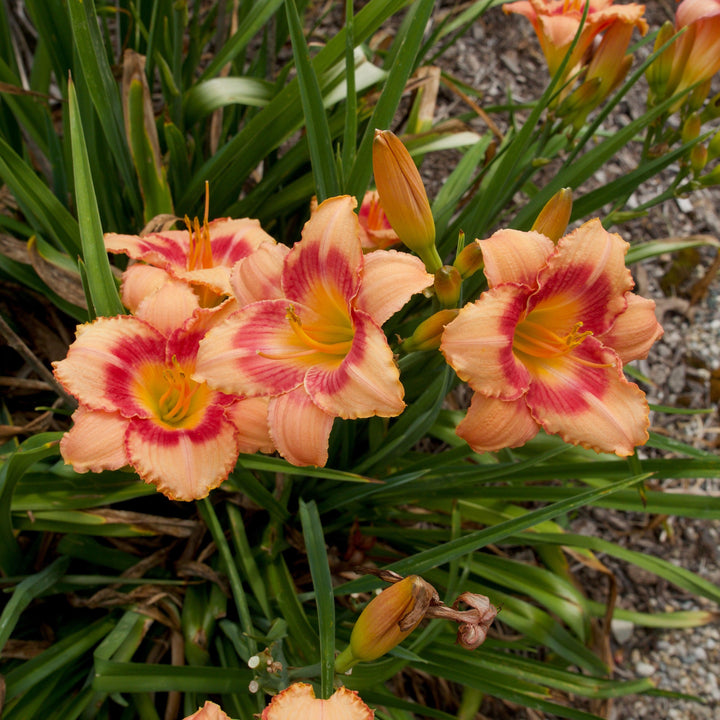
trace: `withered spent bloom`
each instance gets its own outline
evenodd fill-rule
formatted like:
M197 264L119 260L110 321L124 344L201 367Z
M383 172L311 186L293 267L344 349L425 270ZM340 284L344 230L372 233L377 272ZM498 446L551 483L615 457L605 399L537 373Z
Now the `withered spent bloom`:
M335 668L338 673L343 673L359 662L367 662L378 658L390 651L413 631L423 619L444 618L459 623L456 642L466 649L474 650L484 642L489 628L497 614L497 610L485 596L469 592L461 594L451 608L445 605L432 585L416 574L405 577L391 571L362 568L361 572L375 575L381 579L392 584L368 603L354 626L349 645L336 659ZM464 603L468 609L458 609Z

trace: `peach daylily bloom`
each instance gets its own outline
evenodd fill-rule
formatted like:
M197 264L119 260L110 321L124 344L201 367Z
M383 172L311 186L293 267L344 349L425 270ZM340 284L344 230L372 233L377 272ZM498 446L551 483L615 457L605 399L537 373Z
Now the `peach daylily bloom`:
M469 411L456 430L478 453L522 445L542 428L547 432L560 435L566 442L626 457L648 440L648 405L643 392L623 376L622 365L646 355L650 347L663 333L655 317L653 302L631 294L633 281L623 259L628 246L617 234L607 233L598 219L586 223L554 244L541 233L501 230L481 243L489 289L476 302L467 304L445 329L440 349L456 372L475 391Z
M570 47L580 27L585 7L585 0L522 0L503 5L504 12L520 14L530 20L537 35L551 75L555 75ZM577 44L566 67L564 79L573 74L598 34L603 32L616 22L635 25L644 35L648 27L643 17L644 5L633 3L622 5L614 5L612 0L589 0L589 7L587 17Z
M167 283L182 282L194 291L196 305L211 308L231 293L229 280L231 269L237 261L249 255L263 243L275 241L261 227L258 220L246 218L240 219L224 218L202 223L187 221L188 230L172 230L140 236L108 233L104 236L107 252L123 253L140 262L132 264L123 275L122 298L125 305L134 313L145 298ZM193 299L186 290L186 303L192 303Z
M210 701L206 701L202 708L199 709L191 715L186 717L184 720L232 720L217 704Z
M269 423L271 436L279 452L293 464L323 466L327 461L328 436L335 418L392 417L404 411L403 391L394 357L380 326L415 294L431 284L433 278L425 272L420 260L406 253L383 249L363 256L353 198L345 196L328 199L319 206L304 227L301 240L283 257L274 250L242 261L232 275L236 295L244 300L259 298L232 314L226 322L210 331L201 344L194 378L222 391L250 397L269 396ZM269 284L251 269L263 265L271 277L279 276L280 298L275 280Z
M373 720L376 714L361 699L356 691L352 691L344 687L338 688L328 700L316 699L313 687L307 683L295 683L276 695L262 713L261 720Z
M192 379L199 342L218 317L218 311L200 310L181 327L166 335L142 319L132 316L104 317L78 327L77 336L64 360L54 363L55 375L64 387L79 400L79 406L73 416L74 425L60 442L62 456L77 472L113 470L130 465L144 481L155 484L159 490L172 499L189 500L202 498L224 481L235 465L239 452L274 451L267 429L267 401L261 398L245 399L222 393Z
M675 31L686 28L686 32L679 38L674 48L673 62L668 87L668 95L684 90L696 83L708 80L720 71L720 0L683 0L677 8L675 19Z

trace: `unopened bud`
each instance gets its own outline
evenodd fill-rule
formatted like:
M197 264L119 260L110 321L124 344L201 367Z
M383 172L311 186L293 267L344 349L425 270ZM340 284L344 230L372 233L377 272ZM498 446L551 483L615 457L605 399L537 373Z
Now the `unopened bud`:
M594 107L594 102L599 94L602 81L599 77L594 77L584 82L561 102L556 112L557 115L571 121L577 115L585 117L590 110Z
M544 235L556 243L560 238L564 236L571 214L572 208L572 190L569 188L563 188L553 195L543 208L537 217L531 229Z
M711 87L712 77L706 80L689 93L687 100L689 110L692 112L699 110L703 105L709 94Z
M667 48L650 64L645 73L647 81L654 96L659 99L665 98L673 62L675 43ZM666 21L657 34L654 46L654 52L656 52L674 36L675 30L672 21Z
M434 283L433 287L438 300L443 307L452 308L456 306L459 300L461 291L462 279L460 272L454 266L444 265L435 272L434 277Z
M445 326L457 317L459 310L458 308L441 310L425 320L417 327L411 336L402 342L401 349L406 352L431 350L439 348L441 339Z
M370 601L361 614L353 629L349 645L336 659L335 666L336 672L343 673L359 662L367 662L377 659L391 650L406 638L422 620L435 590L419 576L411 575L391 585Z
M453 264L459 271L462 279L466 279L484 267L483 257L481 247L477 239L472 242L463 248L457 256Z
M711 161L719 157L720 157L720 129L710 140L708 144L708 161Z
M403 243L423 260L428 271L433 273L441 267L442 263L435 245L435 226L426 192L420 174L404 144L392 132L376 130L373 146L373 171L382 206L391 225Z
M706 146L697 143L690 151L690 163L694 174L697 175L704 169L708 161L708 152Z
M705 175L698 178L699 184L705 187L720 185L720 165L716 165L710 172Z
M720 118L720 92L710 99L701 112L701 120L703 123Z
M681 140L684 144L690 142L699 136L701 129L701 120L697 113L689 115L683 124L681 132Z

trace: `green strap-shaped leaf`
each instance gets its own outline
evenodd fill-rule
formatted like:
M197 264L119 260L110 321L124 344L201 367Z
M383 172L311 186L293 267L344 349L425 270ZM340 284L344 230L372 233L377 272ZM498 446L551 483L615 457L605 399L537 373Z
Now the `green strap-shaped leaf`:
M74 45L86 84L110 151L116 163L134 210L139 214L141 206L137 183L128 147L124 137L122 108L117 85L108 61L106 49L99 29L94 0L68 0L67 4L74 40Z
M318 625L320 641L320 667L321 693L323 698L329 698L334 690L335 634L335 609L331 575L328 563L324 533L315 501L307 503L301 500L299 509L308 560L314 588L318 617Z
M68 86L69 108L69 118L76 199L83 256L88 284L89 300L97 315L108 316L123 314L124 310L110 266L104 244L102 228L95 195L80 115L73 83L69 81Z
M286 0L285 4L298 79L300 96L303 109L313 174L315 181L317 198L319 203L329 197L339 195L341 191L332 145L332 141L327 116L325 112L318 79L312 66L308 49L304 36L301 23L294 0Z
M61 433L44 433L33 436L22 443L6 462L0 466L0 570L4 575L11 576L19 573L22 566L22 560L19 548L14 535L11 513L12 496L17 483L26 471L41 459L58 454L57 444Z

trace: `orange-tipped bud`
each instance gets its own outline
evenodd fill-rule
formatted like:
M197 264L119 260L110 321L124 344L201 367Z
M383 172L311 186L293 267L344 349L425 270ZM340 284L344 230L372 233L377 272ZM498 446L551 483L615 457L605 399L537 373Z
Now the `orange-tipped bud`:
M675 50L675 44L672 44L661 53L651 64L647 69L645 73L648 83L653 94L656 98L661 99L665 97L671 72ZM666 21L657 34L654 46L654 52L658 51L662 46L670 40L675 33L672 22Z
M531 229L544 235L556 243L564 235L571 215L572 207L572 192L570 188L563 188L554 195L546 204L537 217Z
M352 631L349 645L336 659L335 666L336 672L343 673L359 662L367 662L377 659L391 650L406 638L422 620L429 603L428 593L435 591L420 576L411 575L391 585L370 601L361 614Z
M477 239L464 247L457 256L453 264L457 268L461 275L462 279L466 279L485 266L484 264L481 247Z
M402 242L422 259L428 271L433 273L442 266L435 244L435 226L426 192L419 172L408 151L400 140L392 132L376 130L373 146L373 168L376 186L380 196L382 206L390 223Z
M401 349L406 352L433 350L439 348L443 331L446 325L456 318L459 312L458 308L440 310L418 325L411 337L408 338L402 342Z

